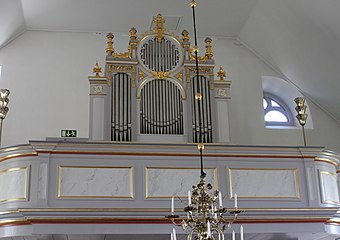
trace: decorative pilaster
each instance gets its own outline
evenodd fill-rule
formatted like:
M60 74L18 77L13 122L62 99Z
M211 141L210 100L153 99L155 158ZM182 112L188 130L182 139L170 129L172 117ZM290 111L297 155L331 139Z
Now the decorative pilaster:
M226 77L226 73L223 69L221 65L217 75L219 79L214 81L215 89L214 88L215 93L216 109L216 117L217 127L216 131L217 137L217 142L224 143L230 142L229 118L228 104L228 100L231 99L230 95L230 91L231 81L228 81L224 79Z
M108 88L108 84L107 77L103 76L99 76L102 71L101 68L97 61L93 69L94 76L88 76L90 87L90 104L89 135L89 140L109 140L108 134L110 131L107 127L108 111L106 111L107 106L108 102L107 96Z

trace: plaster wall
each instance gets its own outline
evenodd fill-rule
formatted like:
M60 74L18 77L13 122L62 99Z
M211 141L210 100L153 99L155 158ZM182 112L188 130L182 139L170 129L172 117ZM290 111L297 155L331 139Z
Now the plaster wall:
M60 137L60 129L78 129L78 137L87 138L89 133L89 85L87 77L92 74L92 68L97 59L100 66L104 66L106 39L105 34L60 32L28 31L0 50L0 66L2 66L2 77L0 81L0 87L11 89L9 111L4 123L2 146L7 146L25 143L30 139L43 139L47 137ZM228 74L228 79L232 80L231 93L231 99L229 104L230 128L231 144L253 145L303 145L302 134L299 127L292 129L266 129L263 120L262 97L262 76L270 76L279 77L276 73L249 50L235 40L218 38L213 41L213 49L217 66L222 65ZM339 125L316 106L309 102L314 128L307 131L307 141L312 145L321 145L340 153L340 143L337 138L340 134ZM129 36L117 35L114 39L114 48L119 52L126 51Z

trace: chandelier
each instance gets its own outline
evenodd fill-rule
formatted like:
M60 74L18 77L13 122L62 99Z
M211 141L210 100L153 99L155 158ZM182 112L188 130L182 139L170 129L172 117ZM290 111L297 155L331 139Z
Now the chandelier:
M230 228L232 223L237 219L238 214L242 212L237 205L237 194L234 195L234 208L230 208L230 209L223 207L222 198L222 193L217 190L213 191L213 186L205 181L206 174L203 167L203 152L204 146L202 138L202 123L201 114L198 114L198 117L200 129L200 137L198 147L200 154L200 161L201 171L200 180L198 184L188 191L188 204L183 208L187 215L186 218L180 219L179 215L175 214L174 209L174 197L172 197L171 206L171 214L165 217L171 220L174 225L179 226L187 233L187 240L224 240L224 236L225 230ZM195 12L196 4L195 0L191 0L190 5L192 9L195 46L192 48L195 54L196 70L196 80L199 81L198 50L196 25ZM195 95L195 99L199 104L202 99L202 95L199 88L200 84L197 84L198 87ZM174 228L171 236L171 240L176 240L176 232ZM241 225L240 232L241 240L243 240L243 228ZM235 231L232 231L232 240L235 240ZM229 217L224 216L228 213Z

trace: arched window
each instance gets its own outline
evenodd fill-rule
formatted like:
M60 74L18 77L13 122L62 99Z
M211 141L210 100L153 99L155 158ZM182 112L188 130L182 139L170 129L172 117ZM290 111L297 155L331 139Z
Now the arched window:
M267 93L264 93L263 99L264 117L265 122L266 126L294 126L294 121L292 115L292 114L289 109L284 102L275 96Z

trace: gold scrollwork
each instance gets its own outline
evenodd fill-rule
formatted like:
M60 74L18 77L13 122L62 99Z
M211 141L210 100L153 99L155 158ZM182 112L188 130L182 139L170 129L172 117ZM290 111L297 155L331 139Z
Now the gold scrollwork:
M111 86L111 73L118 72L131 73L132 86L134 89L135 85L135 78L136 80L135 71L135 66L133 65L117 65L109 64L108 67L108 85Z
M139 70L139 80L141 80L147 76L147 74L141 70Z
M205 75L211 75L213 72L213 67L199 67L199 73ZM196 67L190 67L188 68L189 72L194 73L196 73Z
M183 75L181 70L177 75L176 73L176 78L180 80L181 81L183 81Z
M152 74L154 78L159 79L164 79L168 77L170 73L171 72L167 72L159 71L160 72L155 71L151 71Z

